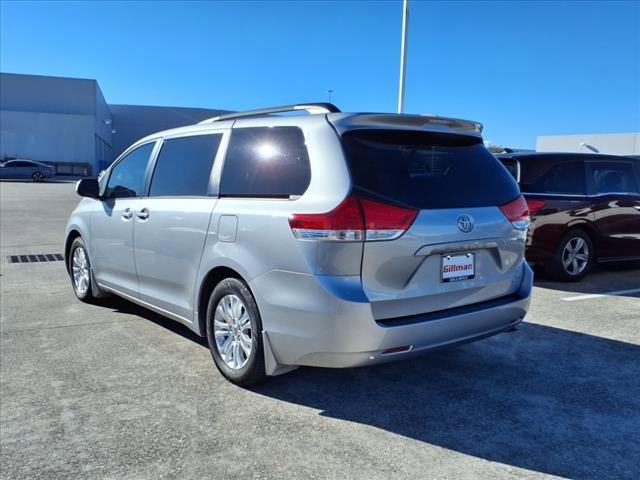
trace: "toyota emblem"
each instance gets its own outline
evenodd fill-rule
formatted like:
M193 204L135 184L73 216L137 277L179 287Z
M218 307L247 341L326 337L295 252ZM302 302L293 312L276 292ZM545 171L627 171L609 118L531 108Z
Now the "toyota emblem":
M460 231L467 233L473 230L474 224L473 220L470 216L466 215L460 215L457 220L457 224Z

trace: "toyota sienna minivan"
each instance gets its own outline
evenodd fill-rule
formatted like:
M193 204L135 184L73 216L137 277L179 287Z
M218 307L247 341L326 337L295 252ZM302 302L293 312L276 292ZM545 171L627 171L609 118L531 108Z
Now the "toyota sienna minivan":
M178 321L207 339L214 362L226 379L245 386L301 366L355 367L408 358L438 348L456 345L514 329L527 313L532 286L532 271L524 260L525 237L529 221L527 206L513 177L483 145L480 123L434 116L356 113L342 113L332 104L306 104L223 115L191 126L161 132L141 139L124 152L98 180L82 179L75 188L84 198L71 215L66 231L65 258L75 294L85 302L113 293ZM309 115L273 115L293 111Z

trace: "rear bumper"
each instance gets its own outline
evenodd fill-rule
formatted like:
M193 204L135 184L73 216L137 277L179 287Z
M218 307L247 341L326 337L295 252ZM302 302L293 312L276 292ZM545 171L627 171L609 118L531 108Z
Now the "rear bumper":
M370 305L359 287L359 277L326 278L288 272L272 272L257 278L250 285L257 301L275 360L279 365L302 365L340 368L361 366L400 360L433 350L470 342L509 330L523 319L529 307L533 277L531 269L525 262L523 266L523 278L518 291L508 297L427 315L383 322L375 322ZM410 345L409 352L384 354L386 350Z

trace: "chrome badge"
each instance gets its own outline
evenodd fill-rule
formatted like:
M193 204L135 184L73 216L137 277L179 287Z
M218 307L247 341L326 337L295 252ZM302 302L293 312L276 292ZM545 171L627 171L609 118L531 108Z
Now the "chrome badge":
M474 226L474 224L473 220L470 216L466 215L460 215L457 220L457 224L460 231L467 233L473 230Z

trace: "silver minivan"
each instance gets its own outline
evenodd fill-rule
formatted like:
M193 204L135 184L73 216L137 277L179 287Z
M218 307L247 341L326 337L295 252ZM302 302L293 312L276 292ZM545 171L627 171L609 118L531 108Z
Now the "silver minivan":
M301 366L354 367L408 358L433 349L464 343L513 329L527 313L532 286L532 273L523 256L529 216L527 206L512 176L483 145L480 123L434 116L356 113L341 113L334 105L321 103L282 107L224 115L194 125L153 134L135 143L98 179L82 179L76 192L84 198L70 217L66 231L65 256L75 295L87 302L113 293L178 321L207 339L216 365L227 380L245 386ZM288 111L308 114L274 115Z

